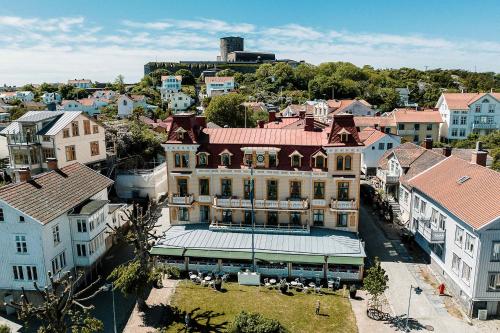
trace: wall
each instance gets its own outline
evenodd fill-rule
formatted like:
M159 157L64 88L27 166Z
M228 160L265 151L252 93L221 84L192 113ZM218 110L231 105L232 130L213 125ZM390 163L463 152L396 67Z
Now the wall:
M132 100L123 96L120 96L117 101L118 111L118 116L121 117L127 117L131 115L132 115L134 104ZM123 105L124 101L126 101L126 105Z
M143 198L149 195L149 197L157 199L167 192L167 180L166 163L163 163L153 169L143 170L135 170L123 171L123 173L118 172L115 182L115 190L119 198L129 199L133 198L132 191L139 191L139 196Z
M391 142L394 148L400 145L401 141L401 137L392 137L386 134L384 137L370 145L366 146L363 150L361 161L361 170L366 174L368 168L375 168L378 166L378 162L381 157L387 150L387 144ZM379 149L379 144L384 143L384 149Z
M75 145L76 157L76 161L84 164L105 160L106 158L105 131L103 127L99 125L99 132L94 135L92 126L98 123L91 119L90 120L91 134L85 135L83 121L89 119L85 115L80 115L73 121L78 121L79 127L79 135L74 137L72 135L71 123L66 126L70 132L70 137L66 138L63 137L63 129L56 135L54 137L56 147L56 157L58 161L58 168L74 163L75 161L66 161L65 146ZM95 156L91 156L90 142L94 141L99 141L99 154ZM46 168L46 163L42 164Z

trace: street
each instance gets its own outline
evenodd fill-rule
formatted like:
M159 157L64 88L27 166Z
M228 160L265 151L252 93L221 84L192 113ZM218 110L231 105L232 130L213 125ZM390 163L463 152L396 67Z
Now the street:
M389 287L385 294L393 317L400 317L391 325L387 324L387 332L393 332L404 328L411 286L420 287L423 291L419 296L412 290L410 314L410 329L415 330L424 330L447 333L478 332L477 328L468 324L468 323L449 314L445 307L443 298L437 295L433 287L422 280L419 274L419 265L425 265L425 263L413 261L412 257L398 239L388 239L377 223L377 218L368 207L360 206L360 236L366 243L366 251L370 261L377 255L389 278Z

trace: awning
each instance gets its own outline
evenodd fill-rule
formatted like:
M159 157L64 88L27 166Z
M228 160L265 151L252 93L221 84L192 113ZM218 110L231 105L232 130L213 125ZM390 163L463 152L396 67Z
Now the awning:
M331 264L342 264L359 265L363 265L364 263L364 258L362 257L340 257L336 256L338 257L328 257L328 263Z
M192 249L188 249L183 256L192 257L212 258L217 259L234 259L247 260L251 260L252 256L251 252L233 251L222 251L214 250Z
M270 253L256 253L256 259L265 261L270 262L286 262L305 263L309 263L324 264L325 260L324 256L297 254Z
M184 248L176 248L158 247L153 247L150 252L151 255L156 255L175 256L183 256L183 254L185 250Z

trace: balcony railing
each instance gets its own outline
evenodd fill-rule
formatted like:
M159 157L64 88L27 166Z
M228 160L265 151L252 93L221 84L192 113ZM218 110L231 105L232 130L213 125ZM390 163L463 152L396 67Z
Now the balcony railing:
M418 228L418 232L430 243L444 243L445 239L445 230L443 230L433 229L429 218L420 218L419 221Z
M9 136L8 143L13 145L20 144L30 145L31 144L38 144L39 140L37 135L33 135L15 134L17 135L13 135Z
M255 224L254 231L264 231L267 233L278 233L301 234L310 234L310 227L307 225L279 224L273 225L269 224ZM209 229L215 231L226 231L247 232L251 232L252 228L252 225L247 223L241 222L224 222L216 220L212 220Z
M171 194L169 197L169 203L175 205L190 205L193 203L194 199L193 194L182 195L180 194Z
M417 130L413 129L406 129L402 130L398 130L397 133L399 135L412 135L416 134Z
M338 210L346 210L357 209L356 201L355 200L351 200L345 201L339 200L332 198L331 201L330 205L331 209Z
M327 202L325 199L312 199L311 201L311 205L317 207L322 207L326 206Z
M256 199L254 202L254 209L273 209L277 210L281 209L286 210L303 210L308 209L309 204L308 199L288 200L269 200ZM213 201L213 205L220 208L251 208L251 202L249 199L227 198L220 198L214 197Z
M387 183L391 183L391 184L400 182L399 181L399 177L397 174L389 172L388 170L379 170L377 173L377 177L381 179L383 182Z
M202 203L210 203L211 201L211 196L209 195L199 195L198 197L198 201Z
M497 124L495 123L473 123L472 126L475 129L493 129L497 128Z

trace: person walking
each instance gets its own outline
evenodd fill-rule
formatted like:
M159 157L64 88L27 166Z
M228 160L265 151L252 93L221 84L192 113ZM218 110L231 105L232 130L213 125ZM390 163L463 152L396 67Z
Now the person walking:
M320 314L320 300L318 300L316 301L315 314L318 315Z

